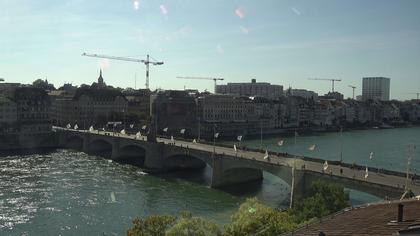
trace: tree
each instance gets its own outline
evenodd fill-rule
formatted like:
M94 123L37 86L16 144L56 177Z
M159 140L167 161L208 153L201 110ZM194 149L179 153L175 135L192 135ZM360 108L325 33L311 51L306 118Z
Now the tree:
M167 215L160 215L158 216L150 216L144 219L138 218L136 218L133 222L133 226L127 232L127 236L165 236L166 230L167 230L172 226L175 224L177 218L175 216Z
M300 222L304 221L309 220L316 217L317 218L336 212L348 206L348 202L349 198L348 192L345 192L343 186L337 184L329 183L320 180L316 180L318 181L313 182L310 189L308 197L302 201L297 203L291 212L297 219Z
M47 80L38 79L36 80L31 84L35 87L38 88L40 88L46 90L53 91L51 90L55 90L55 88L53 84L49 84Z
M136 218L133 222L133 226L127 232L127 236L220 236L222 235L221 231L216 224L199 217L193 217L191 213L187 212L183 212L180 217L169 215L151 216L144 218L146 219Z
M197 217L193 217L190 213L182 213L181 219L174 225L169 229L167 231L165 235L168 236L221 236L222 234L220 230L217 225L212 222L206 220L202 218Z
M255 235L266 236L277 235L291 230L297 227L297 225L289 215L287 212L280 212L276 210L264 205L254 198L247 200L241 205L239 209L231 218L231 222L225 227L225 231L224 235L229 236Z

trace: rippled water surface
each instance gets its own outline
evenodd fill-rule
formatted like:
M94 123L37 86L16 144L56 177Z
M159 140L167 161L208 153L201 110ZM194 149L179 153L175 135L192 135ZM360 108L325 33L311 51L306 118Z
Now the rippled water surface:
M238 197L200 185L174 178L160 178L144 174L140 169L127 165L122 165L97 157L70 151L61 150L45 155L39 155L3 157L0 162L0 235L123 235L135 216L141 216L164 213L176 213L183 210L189 210L195 214L211 218L220 223L227 221L228 217L243 199Z
M340 160L341 149L343 152L343 161L349 163L354 163L376 167L405 172L407 167L407 155L408 145L416 145L416 149L410 153L412 157L411 166L412 171L420 174L420 127L412 127L410 128L384 129L362 130L343 132L341 137L339 133L322 133L315 135L298 135L296 145L294 145L294 137L287 137L279 135L276 137L271 136L264 139L263 143L263 147L273 151L284 152L330 160ZM260 139L246 139L246 136L242 144L243 145L256 148L260 147ZM284 145L280 147L277 143L280 140L284 140ZM310 151L308 148L313 145L316 145L315 151ZM374 152L373 159L369 158L371 152Z
M263 201L273 207L284 207L288 205L289 187L282 180L270 174L264 173L264 179L262 184L239 185L223 191L209 188L206 184L211 170L207 169L202 172L185 172L160 176L145 175L139 168L112 162L102 158L78 152L63 150L57 150L48 154L0 157L0 235L124 235L134 217L167 213L177 213L184 210L192 211L194 215L202 216L221 224L228 222L230 216L247 197L256 196ZM386 167L390 169L403 170L406 165L404 150L407 143L418 143L420 139L420 128L345 132L343 136L344 158L351 162L364 163ZM338 156L340 143L337 134L331 133L314 136L299 136L298 143L298 153L335 160ZM378 198L352 190L350 195L352 204L359 204L378 200ZM293 152L293 146L287 145L280 147L276 146L277 140L282 137L264 139L264 144L271 150ZM419 154L420 148L418 148L413 158L412 165L414 171L420 169ZM259 140L246 140L242 143L251 146L259 147ZM315 152L308 152L307 147L315 143L318 147ZM372 149L375 153L374 160L369 160L368 155ZM291 143L294 138L286 138L286 143Z

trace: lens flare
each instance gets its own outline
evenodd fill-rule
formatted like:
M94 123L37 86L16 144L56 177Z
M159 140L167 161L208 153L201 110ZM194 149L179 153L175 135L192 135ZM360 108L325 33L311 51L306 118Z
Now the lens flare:
M293 8L290 9L297 15L300 16L301 14L301 12L297 9L293 7Z
M100 69L105 69L109 67L109 60L107 59L101 59L98 61L98 65Z
M239 27L241 32L244 34L249 34L249 29L243 26L241 26Z
M138 10L139 8L140 3L139 0L134 0L133 2L133 6L134 10Z
M235 11L235 13L240 19L241 17L241 19L245 17L245 12L243 8L242 7L238 7Z
M168 13L168 11L165 5L161 4L160 7L160 11L162 15L167 15Z
M219 43L216 47L217 52L220 54L224 54L224 50L220 44Z

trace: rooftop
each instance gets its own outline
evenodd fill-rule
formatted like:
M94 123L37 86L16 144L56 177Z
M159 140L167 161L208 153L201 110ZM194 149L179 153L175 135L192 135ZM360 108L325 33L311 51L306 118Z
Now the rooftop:
M311 224L283 235L302 235L309 236L311 235L318 236L321 231L327 236L334 235L346 236L344 235L420 235L420 228L412 230L411 232L402 232L410 226L420 225L420 200L416 200L409 200L389 202L384 202L376 204L366 205L354 208L346 209L339 213L324 218L316 223ZM397 222L398 210L398 204L403 204L403 222Z

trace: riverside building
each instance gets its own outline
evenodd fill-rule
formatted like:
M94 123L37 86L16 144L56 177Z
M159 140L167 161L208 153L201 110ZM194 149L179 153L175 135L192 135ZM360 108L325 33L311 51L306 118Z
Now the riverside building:
M273 85L269 83L263 82L257 82L256 79L252 79L250 83L229 83L226 85L216 85L216 94L230 94L240 96L254 96L263 97L275 100L278 100L283 94L283 86L279 85Z
M369 100L373 100L388 101L390 97L390 78L380 77L364 77L363 80L362 94L363 98L364 101Z

